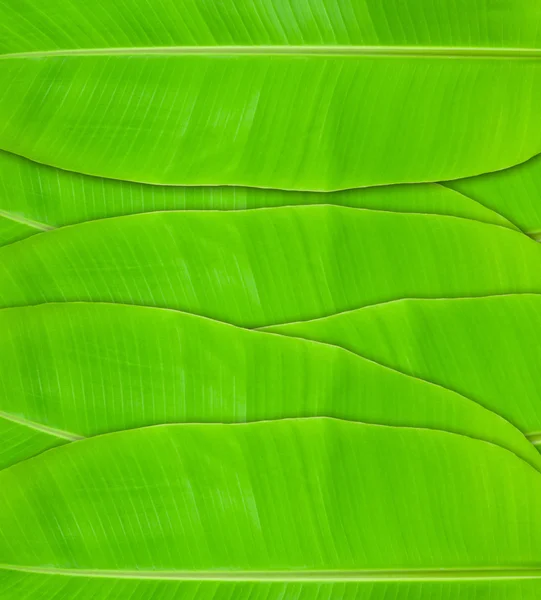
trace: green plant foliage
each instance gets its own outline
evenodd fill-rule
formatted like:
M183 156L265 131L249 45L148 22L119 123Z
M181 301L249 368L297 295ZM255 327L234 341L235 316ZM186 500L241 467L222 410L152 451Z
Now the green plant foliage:
M524 231L536 239L541 240L541 204L539 200L541 196L541 157L537 156L532 159L518 166L498 172L446 183L449 189L454 189L507 217Z
M90 174L156 184L239 185L322 191L381 184L452 179L513 166L541 151L541 143L536 132L536 109L541 103L541 61L510 57L502 59L433 57L353 56L309 56L302 48L291 55L231 55L231 50L202 54L137 54L49 56L30 61L26 56L0 59L0 78L11 82L0 98L0 148L51 165ZM434 161L434 146L439 147L442 156ZM399 129L402 134L391 141L391 134ZM453 93L460 81L460 97ZM49 86L47 96L37 92ZM363 110L359 110L359 98L363 98Z
M119 578L100 578L89 576L68 577L64 575L45 574L11 571L0 571L0 585L14 598L31 598L52 595L68 599L77 598L99 598L105 600L117 600L119 595L135 600L147 600L154 597L163 600L176 600L180 597L192 600L229 600L233 598L241 600L281 600L285 597L289 600L334 600L338 598L345 600L386 600L403 596L412 600L424 600L461 598L468 600L484 600L488 597L507 599L521 598L527 600L537 600L540 586L534 575L531 579L508 577L481 579L449 579L442 581L424 578L412 581L383 576L379 579L362 582L318 581L289 582L257 581L183 581L171 579Z
M73 0L47 0L52 18L45 14L40 0L26 0L21 6L8 1L2 4L2 43L0 50L5 54L38 51L58 51L67 49L198 46L305 45L325 46L346 45L378 45L418 46L520 49L539 48L541 33L537 26L538 6L534 0L514 0L493 5L486 0L472 0L466 4L456 0L447 0L438 5L429 0L418 0L408 3L384 3L371 0L356 2L349 0L314 0L310 3L296 3L290 0L280 0L272 4L265 0L223 0L219 3L190 0L164 0L151 4L138 0L125 0L114 7L106 0L96 0L91 4L83 4Z
M305 206L229 212L181 211L151 213L100 220L40 234L0 249L0 307L16 306L58 301L94 301L127 303L178 309L249 327L255 327L323 316L371 304L406 297L476 296L496 293L541 292L539 270L541 247L526 236L506 228L453 217L385 212L329 206Z
M5 218L6 230L0 232L0 243L7 243L46 229L114 216L165 210L234 210L295 205L326 204L391 211L450 215L508 227L518 229L502 216L464 195L437 184L402 185L355 189L324 194L312 192L287 192L280 190L221 186L193 187L157 186L86 176L45 166L6 152L0 152L0 215Z
M504 416L526 433L536 443L541 443L541 393L538 383L541 348L539 342L541 331L541 295L521 294L474 298L425 300L421 299L403 300L368 307L313 321L299 322L266 329L278 333L316 340L336 345L409 374L466 394L480 403Z
M154 585L171 586L167 580L186 579L215 587L214 578L231 579L228 586L261 580L295 582L299 587L312 581L343 586L352 581L355 587L389 578L408 584L408 580L459 581L486 579L497 589L500 581L538 577L537 558L541 552L541 475L508 451L491 444L444 432L355 424L322 418L241 425L175 425L133 430L73 443L3 470L0 474L0 529L4 542L0 554L2 567L39 577L47 587L54 576L95 578L93 589L99 593L101 583L107 591L111 581L146 574L159 580ZM509 485L520 492L520 503L514 494L501 494ZM269 598L283 597L276 588ZM157 565L164 575L155 576Z
M515 452L541 471L541 457L527 440L505 420L457 393L387 368L334 346L246 330L196 316L168 310L109 304L63 303L0 311L0 328L5 334L0 342L1 426L16 428L2 450L1 461L6 466L43 449L78 438L161 423L182 422L240 422L299 417L328 416L357 421L447 430L497 443Z
M505 1L503 7L490 7L486 1L445 0L444 14L431 0L416 0L401 7L381 8L379 1L326 0L276 3L226 0L217 11L207 3L131 0L113 7L103 0L85 7L70 0L52 0L45 15L38 0L26 1L20 10L10 1L0 5L0 30L4 48L0 63L0 78L10 82L0 97L0 148L44 163L89 174L157 184L238 185L321 191L381 184L434 181L470 176L519 164L541 151L536 128L541 95L538 13L534 0Z
M541 101L541 11L535 0L0 0L0 365L0 600L539 600L541 596L541 406L541 139L538 132Z
M32 225L23 220L19 220L11 215L0 212L0 246L11 243L30 236L36 233L44 230L44 228Z

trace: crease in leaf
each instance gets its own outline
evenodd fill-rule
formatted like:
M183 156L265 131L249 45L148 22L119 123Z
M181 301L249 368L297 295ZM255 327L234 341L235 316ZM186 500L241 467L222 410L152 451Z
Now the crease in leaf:
M541 295L524 293L480 298L408 299L364 308L317 320L294 323L266 328L267 331L335 344L358 354L466 395L513 423L534 443L538 442L538 433L541 429L541 398L537 381L541 356L539 346L541 327Z
M44 233L0 249L0 306L7 307L62 301L115 302L173 308L248 327L255 327L321 317L350 309L405 297L429 297L456 296L541 291L539 276L540 246L525 236L509 229L459 218L437 215L402 214L334 206L306 206L229 212L210 211L146 213L79 224Z
M539 230L541 230L541 204L539 200L541 193L541 155L536 155L532 159L514 167L497 172L470 178L443 183L449 188L460 192L478 201L488 208L494 210L518 225L522 230L535 239L539 239Z
M65 303L0 310L0 326L4 334L0 344L0 409L6 414L17 414L48 429L56 429L82 437L161 423L190 422L244 422L299 417L329 416L358 421L448 430L500 444L541 469L541 457L518 430L495 414L459 394L393 370L333 346L248 330L176 311L113 304ZM6 442L6 460L9 465L9 446Z
M9 419L0 418L0 438L2 441L0 448L0 469L27 459L53 447L66 443L65 439L59 437L35 428L31 428L27 426Z
M251 45L193 46L166 46L127 48L71 48L56 50L0 54L0 60L27 58L43 58L69 56L115 56L158 55L163 56L172 55L195 55L224 56L247 55L259 56L263 55L274 56L292 55L299 56L358 56L411 57L474 58L503 59L510 60L541 59L541 49L533 48L505 48L441 46L395 46L329 45Z
M451 215L514 228L504 217L455 191L437 184L399 185L349 190L324 194L317 192L286 192L281 190L235 187L154 186L87 176L46 166L6 152L0 152L0 203L4 216L29 223L43 229L51 228L114 216L165 210L234 210L295 205L327 204L392 211Z
M37 233L41 230L24 222L19 222L6 216L0 212L0 247L26 238Z
M317 573L333 571L440 572L481 571L497 588L501 577L539 577L538 560L541 551L540 474L511 453L495 445L446 432L356 424L328 419L293 420L245 425L180 425L153 427L96 437L55 449L0 472L0 532L14 542L0 548L1 565L22 569L96 571L191 573L225 572L224 577L271 571ZM500 493L511 486L520 493L520 505L514 495ZM152 456L162 456L158 470ZM399 506L394 495L397 489L401 490Z

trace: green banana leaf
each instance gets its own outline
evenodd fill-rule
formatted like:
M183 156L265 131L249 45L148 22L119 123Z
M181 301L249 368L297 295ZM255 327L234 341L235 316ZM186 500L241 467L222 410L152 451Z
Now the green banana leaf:
M541 156L537 156L518 166L498 172L446 183L445 185L479 202L483 205L504 215L535 239L541 240Z
M502 418L461 395L397 372L333 346L243 329L177 311L112 304L64 303L0 310L0 426L13 432L6 437L0 455L0 465L6 466L54 446L86 436L162 423L189 422L242 422L297 417L326 416L375 423L441 429L493 442L513 451L541 471L541 457L519 431Z
M8 244L23 239L41 231L50 229L47 227L35 224L31 224L27 221L20 218L9 215L0 210L0 246Z
M205 187L155 186L86 176L45 166L12 154L0 151L0 227L0 246L48 229L107 217L154 211L187 209L192 210L233 210L295 205L327 204L392 211L451 215L509 227L518 229L502 216L461 194L437 184L400 185L348 190L325 194L313 192L288 192L277 190L223 186Z
M80 576L68 577L64 575L45 574L0 570L0 583L3 587L7 600L33 600L37 597L52 598L56 600L117 600L125 598L132 600L147 600L155 598L162 600L245 600L354 600L384 600L404 598L410 600L459 599L466 600L515 600L538 600L540 585L536 578L499 578L475 579L471 577L442 582L425 577L420 580L396 580L392 577L383 577L384 581L373 577L368 581L361 582L319 581L287 582L257 581L180 581L169 578L102 578L91 576Z
M541 292L541 246L526 236L510 229L454 217L386 212L328 206L303 206L229 212L158 212L99 220L43 233L0 248L0 306L5 307L60 301L96 301L146 305L178 309L249 327L255 327L318 317L375 303L406 297L472 296L519 292Z
M316 340L336 345L409 374L462 393L503 416L525 433L534 444L541 444L541 391L539 387L539 371L541 363L541 295L521 294L478 298L428 300L404 300L372 306L322 319L268 328L272 332Z
M110 598L112 582L121 598L141 579L151 579L155 597L170 597L171 587L187 598L225 598L246 597L285 598L290 584L298 597L311 599L338 596L340 591L349 588L350 597L369 597L374 585L403 598L413 583L430 582L422 597L436 582L449 593L458 586L462 598L478 598L479 582L489 583L495 598L503 598L511 580L515 590L532 591L531 582L540 583L541 527L541 475L510 452L492 444L449 433L428 430L364 425L326 419L306 419L244 425L182 425L153 427L97 437L52 450L0 472L0 567L9 573L7 599L26 588L24 599L46 589L66 599L66 588L92 582L81 598ZM55 584L63 577L59 595Z
M182 46L321 45L422 46L476 48L537 48L541 42L541 33L538 27L538 4L533 0L500 0L496 3L479 0L471 0L466 4L458 0L442 0L436 4L431 0L417 0L413 2L379 2L375 0L316 0L297 2L282 0L272 3L267 0L223 0L219 3L196 0L163 0L151 4L138 0L125 0L117 5L105 0L95 0L91 3L81 3L74 0L48 0L46 13L40 0L26 0L18 4L13 0L3 0L1 7L2 14L0 52L7 53L92 48L139 48Z
M7 82L0 97L0 148L46 164L87 174L157 184L236 185L322 191L383 184L437 181L466 177L514 166L541 152L537 129L541 90L541 51L536 0L500 0L495 7L481 1L423 0L381 7L381 0L326 0L276 3L228 0L216 11L215 3L167 0L151 4L137 0L122 3L92 2L86 8L72 0L49 0L45 9L39 0L12 0L0 3L1 79Z
M538 133L541 98L541 15L538 0L93 0L0 0L0 237L0 600L540 600L541 588L541 393L537 390L541 360L541 208L541 138Z

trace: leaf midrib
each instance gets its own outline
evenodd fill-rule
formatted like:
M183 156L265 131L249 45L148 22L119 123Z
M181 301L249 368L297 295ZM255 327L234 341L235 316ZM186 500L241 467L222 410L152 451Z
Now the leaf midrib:
M428 58L432 57L451 58L541 59L541 48L517 48L430 46L372 46L350 45L236 45L216 46L186 46L95 48L66 49L0 54L0 59L19 58L42 58L60 56L168 55L283 55L306 56L367 56Z
M378 570L310 571L216 571L209 570L177 571L143 571L66 569L50 567L41 567L0 564L0 569L34 574L111 579L140 579L190 581L265 582L380 582L408 582L417 581L422 582L485 581L541 579L541 567L492 567L464 569L451 568L431 569Z
M70 441L77 441L85 438L80 435L64 430L48 426L42 423L34 421L24 417L20 417L12 413L0 410L0 418L29 428L51 436Z
M20 215L13 212L2 209L0 209L0 216L6 219L25 226L42 231L48 231L56 228L55 227Z

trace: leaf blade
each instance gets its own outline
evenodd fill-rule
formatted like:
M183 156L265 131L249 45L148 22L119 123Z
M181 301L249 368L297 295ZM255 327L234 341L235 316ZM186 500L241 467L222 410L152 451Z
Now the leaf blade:
M539 473L503 449L493 445L442 432L365 425L321 419L242 425L189 425L149 428L94 438L57 449L1 472L1 530L16 545L1 547L1 562L23 566L51 565L69 569L140 571L220 572L361 570L382 569L486 569L517 570L536 567L539 554ZM520 506L508 491L511 485L522 492ZM402 490L400 507L394 501L393 490ZM37 514L41 515L42 528L32 526ZM152 456L161 456L158 470ZM131 501L131 510L117 510ZM456 553L466 545L469 553Z
M541 296L534 294L517 294L477 298L427 300L413 299L374 306L324 319L268 328L269 331L335 344L403 371L463 392L516 425L528 436L541 432L540 398L536 382L539 359L539 343Z
M53 57L42 58L5 58L0 61L0 76L11 82L0 100L0 148L50 165L87 174L156 184L185 185L242 185L288 189L324 191L383 184L435 181L465 177L509 167L527 160L541 151L534 127L537 106L541 103L541 60L458 59L409 57L397 61L396 57L277 56L137 55ZM218 81L222 93L215 94ZM460 96L455 93L460 81Z
M116 302L174 308L249 327L314 318L371 304L406 297L432 297L534 292L539 289L538 265L541 257L541 247L527 237L508 229L452 217L391 213L331 206L306 206L230 212L161 212L106 219L51 231L0 249L0 307L60 301L91 301Z
M2 41L1 51L6 53L76 48L241 45L341 45L406 46L492 48L538 48L541 42L541 37L536 26L538 16L536 3L531 0L503 1L495 9L481 0L474 0L466 6L455 0L447 0L439 7L426 0L414 3L386 5L377 3L328 0L305 3L281 2L269 8L266 2L259 0L253 2L228 0L211 7L193 0L184 0L180 5L172 0L166 0L151 7L138 0L129 0L114 7L104 0L99 0L88 6L66 0L50 0L48 7L54 19L44 12L38 0L28 0L22 7L10 0L0 6Z
M237 210L284 206L326 204L391 211L451 215L517 229L509 221L475 201L444 186L433 184L403 185L356 189L327 194L224 186L218 187L154 186L87 176L46 166L6 152L0 152L0 205L6 215L39 223L41 229L64 226L97 219L139 213L169 210Z
M498 172L471 178L444 183L448 188L453 189L479 201L484 205L506 216L520 226L523 231L536 238L541 230L541 213L538 200L541 189L541 156L535 156L530 160L520 165Z
M175 311L109 304L66 303L0 311L0 325L5 334L0 342L0 410L23 425L26 419L35 427L73 439L157 424L181 422L248 422L286 418L322 416L384 424L442 429L501 444L541 470L541 458L525 438L502 418L458 394L373 363L338 348L312 342L251 331ZM6 439L4 466L16 461L19 455L10 456L10 445Z

